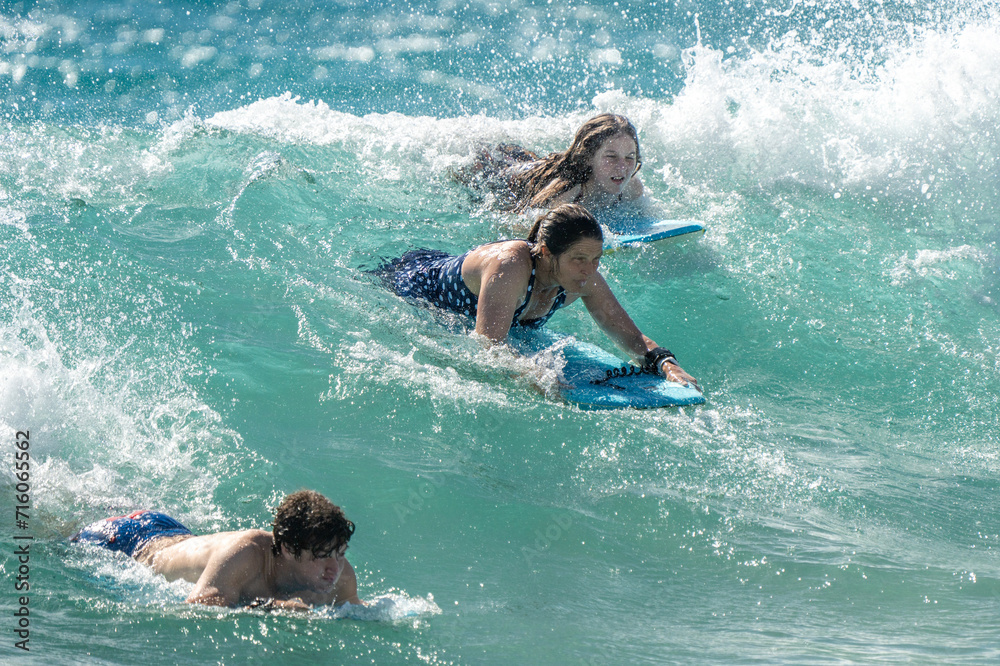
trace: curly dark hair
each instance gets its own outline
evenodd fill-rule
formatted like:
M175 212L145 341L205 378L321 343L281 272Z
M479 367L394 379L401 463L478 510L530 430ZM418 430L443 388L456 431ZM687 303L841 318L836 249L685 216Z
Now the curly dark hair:
M276 509L273 527L273 553L278 556L283 546L297 558L306 550L311 551L315 558L327 557L349 541L355 530L355 525L347 519L342 509L317 491L301 490L287 496Z

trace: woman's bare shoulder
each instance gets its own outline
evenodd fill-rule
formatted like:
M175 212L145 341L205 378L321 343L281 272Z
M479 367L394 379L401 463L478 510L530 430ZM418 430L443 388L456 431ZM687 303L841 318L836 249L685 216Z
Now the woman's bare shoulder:
M510 267L522 264L530 264L531 258L530 245L524 240L517 239L513 240L502 241L481 246L469 254L480 264L484 265Z
M526 283L530 275L531 265L530 246L524 240L511 240L487 244L471 251L462 266L462 277L470 290L479 296L484 279L495 285L498 280L522 280Z

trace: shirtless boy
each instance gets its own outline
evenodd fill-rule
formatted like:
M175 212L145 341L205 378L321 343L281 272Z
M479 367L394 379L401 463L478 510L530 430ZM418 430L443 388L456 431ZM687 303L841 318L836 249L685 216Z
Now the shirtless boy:
M304 490L288 495L276 510L272 533L256 529L196 536L180 523L163 514L149 511L137 511L127 516L106 519L90 525L73 537L71 541L92 543L129 555L170 580L184 579L196 583L186 602L215 606L245 606L272 609L308 610L316 605L358 603L356 574L344 555L355 527L339 507L317 492Z

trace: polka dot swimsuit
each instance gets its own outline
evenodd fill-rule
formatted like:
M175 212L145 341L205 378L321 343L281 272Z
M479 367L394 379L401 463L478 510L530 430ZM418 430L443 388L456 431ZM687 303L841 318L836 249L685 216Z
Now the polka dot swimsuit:
M467 316L476 317L479 297L468 289L461 275L462 264L467 255L455 256L437 250L414 250L391 262L378 271L391 289L401 296L421 298L437 306ZM543 317L520 322L518 318L528 306L535 281L535 266L532 258L532 270L524 300L515 312L511 327L521 327L538 328L545 324L555 311L564 305L566 296L561 286L552 307Z

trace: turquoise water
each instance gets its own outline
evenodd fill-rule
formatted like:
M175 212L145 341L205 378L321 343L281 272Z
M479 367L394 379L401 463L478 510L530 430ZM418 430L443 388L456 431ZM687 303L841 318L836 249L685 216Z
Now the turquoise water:
M1000 149L1000 13L995 3L849 2L331 3L236 2L209 6L163 1L0 4L0 428L4 444L4 541L0 655L60 663L429 663L484 664L838 662L984 663L1000 659L1000 521L995 512L1000 468L1000 234L996 172ZM519 230L522 221L487 210L449 177L485 142L512 141L541 152L563 148L580 122L600 111L624 112L641 130L644 184L674 217L704 220L702 239L609 254L601 270L642 330L674 351L707 390L705 406L644 412L582 412L555 399L559 355L516 360L482 350L455 319L414 307L370 283L363 270L414 245L457 251ZM136 564L67 544L68 535L91 520L143 507L165 510L198 531L262 527L284 493L314 487L342 505L358 528L349 553L371 611L291 617L188 607L184 584L169 585ZM16 648L16 540L30 534L30 654ZM14 456L18 431L30 430L31 520L17 528ZM550 327L610 347L578 305L554 316Z

